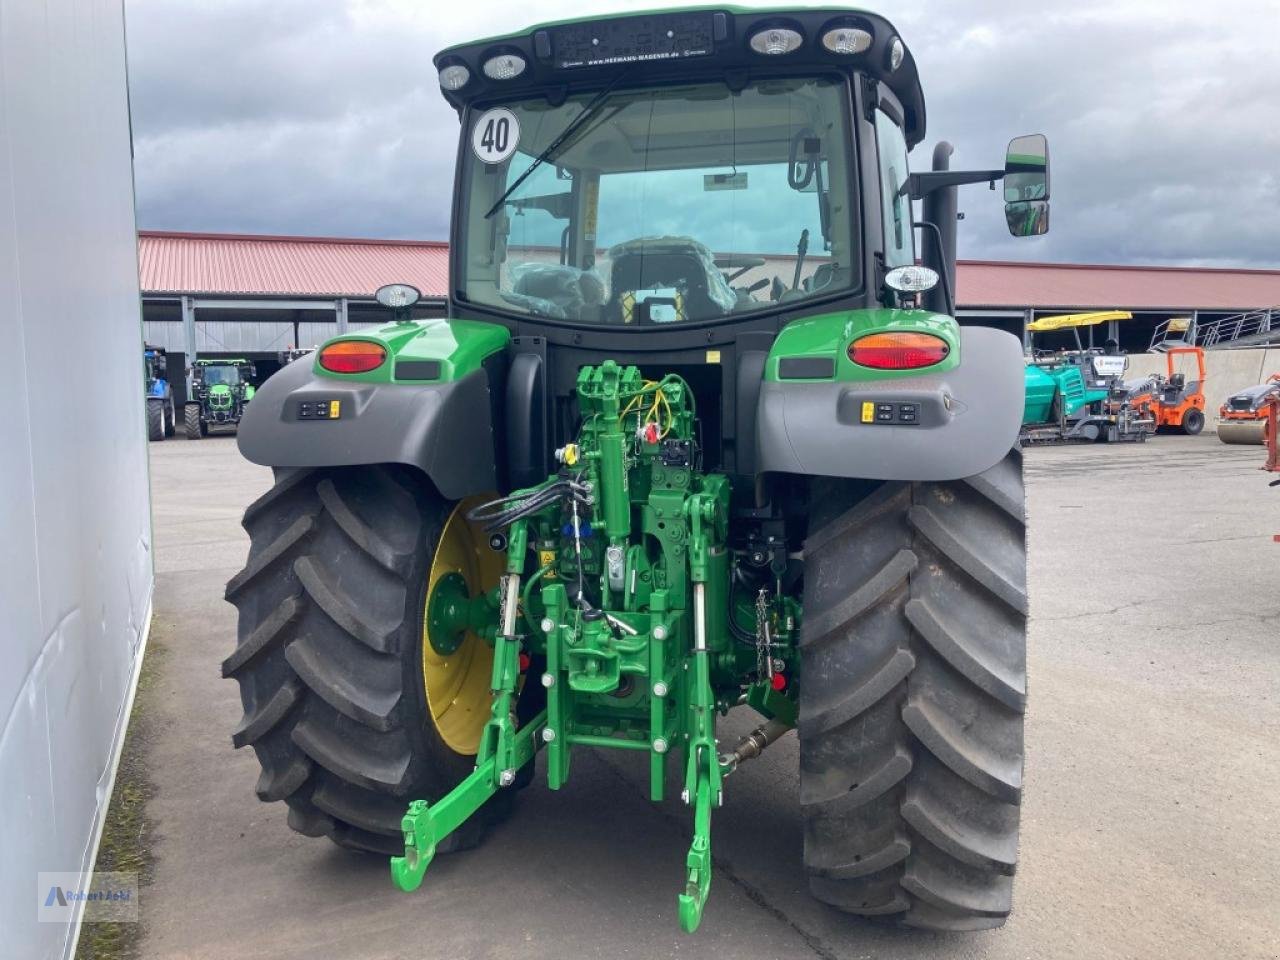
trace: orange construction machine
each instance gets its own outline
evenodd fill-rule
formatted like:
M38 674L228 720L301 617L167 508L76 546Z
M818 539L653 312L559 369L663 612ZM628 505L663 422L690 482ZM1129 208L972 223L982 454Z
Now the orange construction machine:
M1267 458L1264 469L1270 472L1280 473L1280 441L1278 441L1278 421L1280 421L1280 394L1272 397L1266 407L1266 416L1265 439L1267 450ZM1280 486L1280 478L1271 482L1271 486Z
M1123 385L1121 398L1138 414L1140 419L1152 421L1152 430L1178 430L1189 435L1200 434L1205 424L1205 404L1204 385L1206 378L1205 351L1199 347L1174 347L1166 351L1167 376L1155 375L1139 381L1128 381ZM1194 356L1197 367L1196 380L1187 380L1186 374L1176 371L1176 358L1183 355Z
M1269 411L1272 407L1272 401L1280 400L1280 373L1270 375L1265 383L1242 390L1230 396L1220 408L1217 432L1220 440L1227 444L1261 444L1266 442L1266 431Z

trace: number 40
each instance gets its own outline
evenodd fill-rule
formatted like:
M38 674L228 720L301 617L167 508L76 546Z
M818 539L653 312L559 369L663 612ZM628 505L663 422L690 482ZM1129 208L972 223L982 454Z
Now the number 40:
M486 124L480 143L490 153L505 153L509 143L510 133L510 124L508 118L504 117L490 119Z

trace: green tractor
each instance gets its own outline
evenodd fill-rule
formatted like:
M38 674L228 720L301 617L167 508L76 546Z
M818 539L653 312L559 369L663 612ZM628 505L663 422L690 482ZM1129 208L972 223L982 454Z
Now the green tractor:
M255 388L251 381L256 375L254 364L245 359L199 359L192 365L188 398L184 408L185 431L188 439L199 439L207 436L211 427L235 426L240 422L255 394Z
M243 456L275 469L275 485L245 511L249 561L225 589L239 613L238 643L222 667L239 685L245 715L232 740L257 752L260 799L285 802L294 831L390 856L394 883L413 891L435 854L468 847L534 778L534 754L545 753L545 788L561 789L585 749L643 755L650 799L663 801L670 769L693 832L677 903L683 930L699 926L712 879L711 824L737 769L796 728L804 865L812 894L841 911L945 931L1001 926L1010 909L1022 785L1027 597L1022 466L1017 443L1025 388L1019 338L954 320L956 185L1004 181L1007 221L1016 235L1044 230L1049 161L1043 136L1015 139L1007 168L955 172L941 143L930 170L908 173L907 153L925 137L925 106L912 53L883 17L838 9L689 9L564 22L451 48L434 58L444 96L461 117L447 319L410 320L419 291L397 283L377 291L395 322L339 336L266 381L238 431ZM739 707L760 714L759 725L738 743L717 740L717 719Z

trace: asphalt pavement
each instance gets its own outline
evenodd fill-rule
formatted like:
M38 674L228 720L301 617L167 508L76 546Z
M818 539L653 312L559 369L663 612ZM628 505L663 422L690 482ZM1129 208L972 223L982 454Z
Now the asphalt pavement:
M242 564L248 543L238 524L243 508L270 485L270 472L241 460L230 436L151 443L157 574L154 640L168 648L157 690L158 736L150 748L156 877L141 894L144 958L243 958L514 958L840 958L1276 958L1280 953L1280 560L1280 494L1258 470L1262 448L1226 447L1209 436L1157 438L1145 445L1044 448L1027 452L1030 576L1029 710L1021 856L1011 920L1002 930L949 936L884 928L831 910L809 897L802 869L796 739L790 734L727 781L726 805L713 816L714 879L703 925L692 937L679 933L676 910L691 819L677 799L657 807L646 800L645 758L627 753L577 751L568 787L554 794L537 784L521 794L515 816L494 829L479 849L439 858L412 896L393 889L385 860L356 855L288 830L283 804L262 804L252 793L259 768L251 752L233 750L229 738L241 715L236 684L220 678L219 663L234 646L235 611L221 599L225 582ZM747 710L722 724L722 739L733 739L754 724Z

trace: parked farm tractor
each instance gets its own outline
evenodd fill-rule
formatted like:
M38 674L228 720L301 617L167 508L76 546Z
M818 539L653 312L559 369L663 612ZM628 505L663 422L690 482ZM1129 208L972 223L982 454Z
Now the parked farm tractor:
M207 436L211 427L234 426L239 423L256 392L251 380L256 374L253 364L243 359L203 359L195 361L191 369L191 394L184 408L185 430L188 439L197 439Z
M794 727L799 729L799 802L810 891L839 910L945 931L997 927L1010 911L1022 785L1026 591L1023 479L1017 442L1025 388L1019 338L954 321L956 185L1004 181L1005 221L1018 236L1048 228L1049 161L1043 136L1015 138L1003 168L954 172L940 143L931 170L908 174L907 152L925 137L925 106L913 55L887 19L854 10L723 8L568 21L449 49L435 57L441 89L461 118L447 319L410 320L418 291L397 283L377 293L398 315L388 326L341 335L264 382L238 432L243 455L276 469L276 485L245 511L250 557L225 592L239 610L238 644L222 668L239 683L245 715L232 740L257 752L261 799L286 802L292 829L357 849L391 854L395 884L413 891L436 854L469 846L534 775L534 753L544 751L547 789L564 787L584 749L626 751L645 758L650 799L663 800L672 763L693 828L676 910L686 932L699 926L712 881L712 812L729 802L734 773ZM736 743L717 740L717 718L740 706L760 713L759 727Z
M148 437L152 441L163 440L174 435L176 428L176 416L172 388L167 378L167 358L165 349L144 344L143 348L145 401Z

